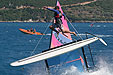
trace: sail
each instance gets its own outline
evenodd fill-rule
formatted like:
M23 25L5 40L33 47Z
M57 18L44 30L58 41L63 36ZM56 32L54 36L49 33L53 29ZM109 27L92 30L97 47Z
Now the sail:
M62 64L62 63L66 63L66 66L69 62L71 64L69 65L73 65L77 67L79 67L77 68L81 71L83 71L83 67L84 63L81 54L80 56L80 51L76 50L75 51L69 52L65 54L52 58L47 60L48 66L55 66ZM65 35L69 36L67 37L65 36L61 33L60 32L58 36L57 37L57 33L53 31L52 31L50 47L51 48L57 47L68 43L72 42L72 39L70 33L65 33ZM69 30L69 28L67 22L67 21L64 17L63 15L61 19L63 24L62 25L63 29L65 30ZM62 14L63 12L61 6L58 0L57 1L56 6L59 6L59 8ZM52 73L54 68L55 67L50 68L50 72L52 68ZM56 28L57 30L59 29L57 28Z
M70 34L68 33L64 33L69 37L66 37L60 34L59 34L58 38L56 32L53 31L52 34L51 44L51 48L53 48L59 46L60 46L67 43L72 42L72 39ZM69 30L69 28L66 20L63 15L61 19L62 21L62 29L67 30ZM60 6L59 7L60 10L62 14L63 12L60 5L59 1L58 0L56 6ZM57 30L58 30L58 29L57 28Z

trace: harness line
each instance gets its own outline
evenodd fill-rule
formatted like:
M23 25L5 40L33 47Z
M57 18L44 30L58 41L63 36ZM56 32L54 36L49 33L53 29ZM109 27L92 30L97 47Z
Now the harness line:
M75 31L75 33L76 31L82 41L83 39L79 34L79 33L73 25L69 20L66 15L65 16L67 20L71 25Z
M31 53L31 56L33 54L38 46L44 35L42 35L35 47ZM49 23L44 32L44 34L45 34L50 24L51 23Z

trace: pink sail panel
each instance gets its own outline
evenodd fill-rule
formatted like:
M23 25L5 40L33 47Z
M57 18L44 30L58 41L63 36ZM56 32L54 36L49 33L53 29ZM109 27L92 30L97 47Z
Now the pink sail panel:
M53 33L52 37L51 42L52 40L51 44L51 48L58 47L56 46L61 46L63 44L61 43L57 40L57 39Z

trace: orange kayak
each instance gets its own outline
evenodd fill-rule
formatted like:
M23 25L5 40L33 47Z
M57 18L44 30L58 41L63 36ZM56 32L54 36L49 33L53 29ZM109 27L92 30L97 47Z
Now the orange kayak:
M26 34L37 35L45 35L45 34L38 32L36 32L32 31L32 32L29 30L22 29L20 28L19 30L24 33Z

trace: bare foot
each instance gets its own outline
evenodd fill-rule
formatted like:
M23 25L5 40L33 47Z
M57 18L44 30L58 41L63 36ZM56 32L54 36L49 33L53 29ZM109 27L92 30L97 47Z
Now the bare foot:
M76 36L78 35L74 32L71 33L74 34Z

